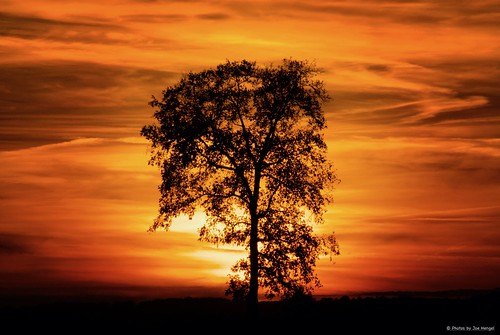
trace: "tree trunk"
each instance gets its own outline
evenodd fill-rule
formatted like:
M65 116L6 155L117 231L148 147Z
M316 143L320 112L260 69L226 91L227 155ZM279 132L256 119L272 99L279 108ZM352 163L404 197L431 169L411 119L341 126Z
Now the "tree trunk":
M249 291L247 299L249 316L255 323L258 318L258 287L259 289L258 280L259 271L258 256L258 223L259 219L258 214L258 205L260 190L260 185L261 171L260 167L256 167L255 170L253 190L253 195L251 200L249 209L251 225L250 234L250 276Z
M252 321L256 321L258 317L258 223L257 210L251 212L251 220L250 243L250 277L249 290L247 298L247 306L249 315Z

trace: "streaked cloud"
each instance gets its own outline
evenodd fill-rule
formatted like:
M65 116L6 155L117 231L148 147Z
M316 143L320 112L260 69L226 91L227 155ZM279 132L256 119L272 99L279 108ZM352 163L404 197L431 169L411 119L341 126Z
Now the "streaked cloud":
M0 13L0 36L27 39L37 39L52 40L69 43L79 42L84 43L114 44L127 42L127 29L111 23L101 23L80 21L58 20L34 16L12 14L14 13Z
M32 251L30 244L25 242L26 236L21 235L21 236L13 234L0 234L0 254L4 255L21 254L31 253Z
M13 286L20 289L24 285L38 289L51 289L53 282L84 287L93 282L103 286L124 285L123 290L132 285L149 285L153 287L215 285L216 281L201 280L205 274L212 274L212 268L221 266L217 260L206 259L201 265L196 255L212 249L206 244L198 242L195 229L179 231L148 233L147 228L155 216L157 200L156 189L158 172L147 164L147 151L144 141L92 139L83 139L62 143L0 153L0 163L5 167L0 174L0 188L4 191L0 210L2 214L0 221L0 251L3 261L0 266L2 295L10 294L2 288ZM27 278L21 281L11 281L17 277Z
M1 107L0 111L1 129L0 142L3 149L9 149L58 142L78 137L113 136L136 136L141 126L147 119L149 108L147 104L152 94L179 75L173 72L143 68L126 67L87 62L63 61L50 60L37 62L7 63L2 64L0 92Z

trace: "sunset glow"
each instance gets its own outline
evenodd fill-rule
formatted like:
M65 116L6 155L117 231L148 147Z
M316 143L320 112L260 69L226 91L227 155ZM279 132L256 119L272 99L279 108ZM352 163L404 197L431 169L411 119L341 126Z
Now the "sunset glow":
M497 1L481 0L468 2L444 1L241 1L122 1L0 0L0 294L126 294L138 296L223 296L231 265L246 254L237 248L199 243L197 229L202 225L203 215L176 220L168 232L147 232L158 211L160 173L149 164L149 145L139 134L142 126L153 121L148 101L187 72L201 70L231 60L254 60L261 64L279 63L283 58L307 59L323 70L321 76L333 100L323 107L329 124L324 138L341 182L336 186L334 202L317 232L336 232L341 255L319 260L316 271L323 285L316 294L329 295L372 291L479 289L500 287L500 54L500 8Z

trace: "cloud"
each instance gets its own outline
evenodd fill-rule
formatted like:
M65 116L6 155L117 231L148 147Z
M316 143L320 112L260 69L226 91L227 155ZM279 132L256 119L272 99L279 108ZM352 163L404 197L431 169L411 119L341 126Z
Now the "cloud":
M4 63L0 75L0 107L1 132L0 139L2 149L17 148L63 141L73 138L102 136L115 137L137 135L150 113L147 105L152 94L164 88L166 84L178 76L175 72L101 64L92 62L60 61L53 60L36 62Z
M181 22L187 20L188 16L184 14L131 14L129 15L125 15L120 17L120 19L129 22L151 23L155 24L160 23L166 23Z
M288 7L283 5L277 6L283 9L305 13L311 13L319 15L329 15L334 14L354 17L361 17L366 19L406 24L452 24L461 25L465 24L476 25L491 25L498 26L498 21L495 22L493 18L498 16L500 9L496 2L490 0L465 3L457 6L455 1L450 1L446 0L437 2L428 0L394 0L381 2L374 0L368 1L319 1L312 4L308 2L299 1Z
M386 3L377 5L360 2L347 2L335 4L313 4L305 2L298 2L295 6L295 10L306 13L312 13L322 15L326 14L359 17L367 18L371 20L376 20L398 22L403 22L406 24L423 24L438 23L442 22L445 18L437 12L430 10L416 8L408 4ZM410 12L408 7L412 7Z
M77 287L94 282L103 287L118 285L131 286L136 285L157 287L169 285L192 286L209 286L216 281L205 276L222 267L226 258L204 260L201 264L197 258L197 252L203 254L210 249L212 255L223 255L224 251L219 252L198 241L195 225L190 229L174 230L167 232L146 233L157 212L157 185L160 181L158 171L147 164L148 157L145 141L128 138L122 140L84 139L0 153L0 163L3 167L0 173L0 187L3 197L0 207L0 253L4 262L0 262L0 287L31 289L39 293L44 288L72 283Z
M231 18L231 16L225 13L205 13L207 14L202 14L196 15L196 18L204 20L215 21L222 21L227 20Z
M458 209L434 211L424 210L420 213L395 215L375 215L366 209L355 219L349 220L349 225L336 225L337 240L340 244L341 255L336 257L334 266L325 260L319 262L318 272L326 291L400 290L407 290L415 285L421 290L461 289L477 285L488 288L494 288L497 284L491 274L500 271L498 260L500 256L500 248L497 242L500 236L497 226L500 215L500 206L495 205L471 208L464 206ZM439 201L440 195L427 195L432 201ZM336 215L334 220L340 221L342 216Z
M391 66L390 66L386 64L369 64L365 66L368 71L381 72L383 73L391 71Z
M186 21L204 20L205 21L223 21L231 19L231 17L229 14L220 12L214 12L212 13L206 13L193 15L181 14L139 14L125 15L120 17L120 19L129 22L134 22L155 24L162 23L182 23Z
M500 147L498 141L487 139L457 139L413 137L375 138L369 136L352 140L340 139L328 143L330 156L342 181L334 192L335 202L326 218L327 225L324 229L337 231L342 242L341 235L346 232L355 233L377 233L363 240L362 244L371 244L370 240L377 240L377 234L392 233L397 234L410 232L418 236L425 237L428 232L439 231L433 226L427 228L416 221L407 220L409 216L416 218L444 216L442 229L452 232L474 231L477 227L475 218L480 218L489 225L489 231L493 231L500 216L499 212L490 211L499 195L499 187L491 180L498 180L500 168ZM370 218L375 219L380 226L376 228ZM440 236L444 240L451 241L452 237ZM407 230L414 227L420 231ZM460 216L464 221L457 221ZM430 222L422 220L423 224Z
M21 196L27 190L20 187L28 187L34 192L48 191L46 196L37 200L47 205L69 198L88 199L127 200L134 201L137 194L148 193L157 171L146 164L148 160L146 143L116 140L94 139L80 139L67 142L1 153L0 160L5 168L0 175L0 182L6 198L14 199Z
M482 1L466 3L457 6L455 1L386 1L382 3L374 0L370 1L318 1L314 2L302 1L287 2L281 1L264 1L254 2L250 4L239 1L226 2L221 4L244 16L255 17L275 17L303 19L307 18L326 19L330 17L344 17L354 21L360 20L412 26L433 25L448 25L493 26L498 26L498 21L494 22L499 12L499 6L493 1Z
M132 2L136 2L157 3L167 2L170 3L205 3L208 1L206 0L129 0Z
M491 101L483 97L469 97L464 100L462 105L452 106L451 111L446 107L422 118L422 116L418 122L420 124L433 124L447 122L455 122L459 121L464 122L469 122L475 119L486 123L493 122L499 125L500 121L498 113L498 107L500 104L500 99L495 99L498 101Z
M419 124L454 123L461 122L469 124L475 121L492 122L498 124L500 120L497 110L500 103L500 95L496 89L500 83L499 77L500 71L497 62L489 58L458 58L453 61L425 60L414 61L432 74L436 84L448 88L451 93L444 95L444 99L428 101L427 113L422 114L418 121Z
M425 125L442 124L451 127L472 122L500 122L497 111L500 101L500 97L494 88L499 86L499 70L495 61L489 57L458 57L452 61L443 61L427 58L396 63L382 63L342 62L337 63L331 79L334 83L337 76L336 87L331 88L334 99L331 115L331 119L346 122L395 127L400 126L405 127L405 131L412 131L411 126L420 133L425 130ZM477 124L470 127L479 135L484 124ZM357 86L352 82L343 83L343 79L354 80L358 80Z
M28 15L21 15L10 13L0 12L0 36L27 39L44 39L72 43L76 42L85 43L112 44L127 42L127 38L119 38L120 34L126 34L128 29L111 23L103 23L80 21L74 21L58 20Z
M186 16L182 14L124 14L120 16L105 18L97 16L73 14L69 14L60 19L38 16L27 13L23 14L0 12L0 36L25 40L31 43L39 42L45 47L49 43L54 42L75 48L74 44L78 43L80 48L84 48L88 45L92 46L138 48L142 50L164 48L169 47L184 48L181 42L147 33L132 23L149 23L182 22ZM57 46L53 43L52 48Z
M21 254L27 254L32 252L32 247L29 245L32 244L27 242L28 237L18 234L8 234L0 232L0 254L4 255Z
M388 125L389 124L397 125L410 118L419 116L420 114L417 103L409 102L411 103L407 103L399 105L379 108L368 111L364 111L356 113L349 113L349 119L351 120L365 123L380 124Z

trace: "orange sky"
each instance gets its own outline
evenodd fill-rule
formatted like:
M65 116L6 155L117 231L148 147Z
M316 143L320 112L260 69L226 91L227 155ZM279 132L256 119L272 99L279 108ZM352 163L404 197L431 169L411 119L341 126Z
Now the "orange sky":
M342 182L336 188L336 201L318 232L335 230L342 254L331 263L327 257L319 261L317 272L324 286L316 294L395 290L440 290L500 287L500 110L500 7L497 1L410 1L194 1L1 0L0 11L0 294L20 293L79 294L124 294L155 296L222 295L230 265L244 253L198 242L196 232L203 215L190 222L177 221L169 232L146 233L157 212L159 172L148 164L148 145L138 134L142 126L153 121L150 97L177 80L182 73L214 66L227 60L253 60L268 64L286 58L315 60L333 100L325 108L328 120L327 143Z

